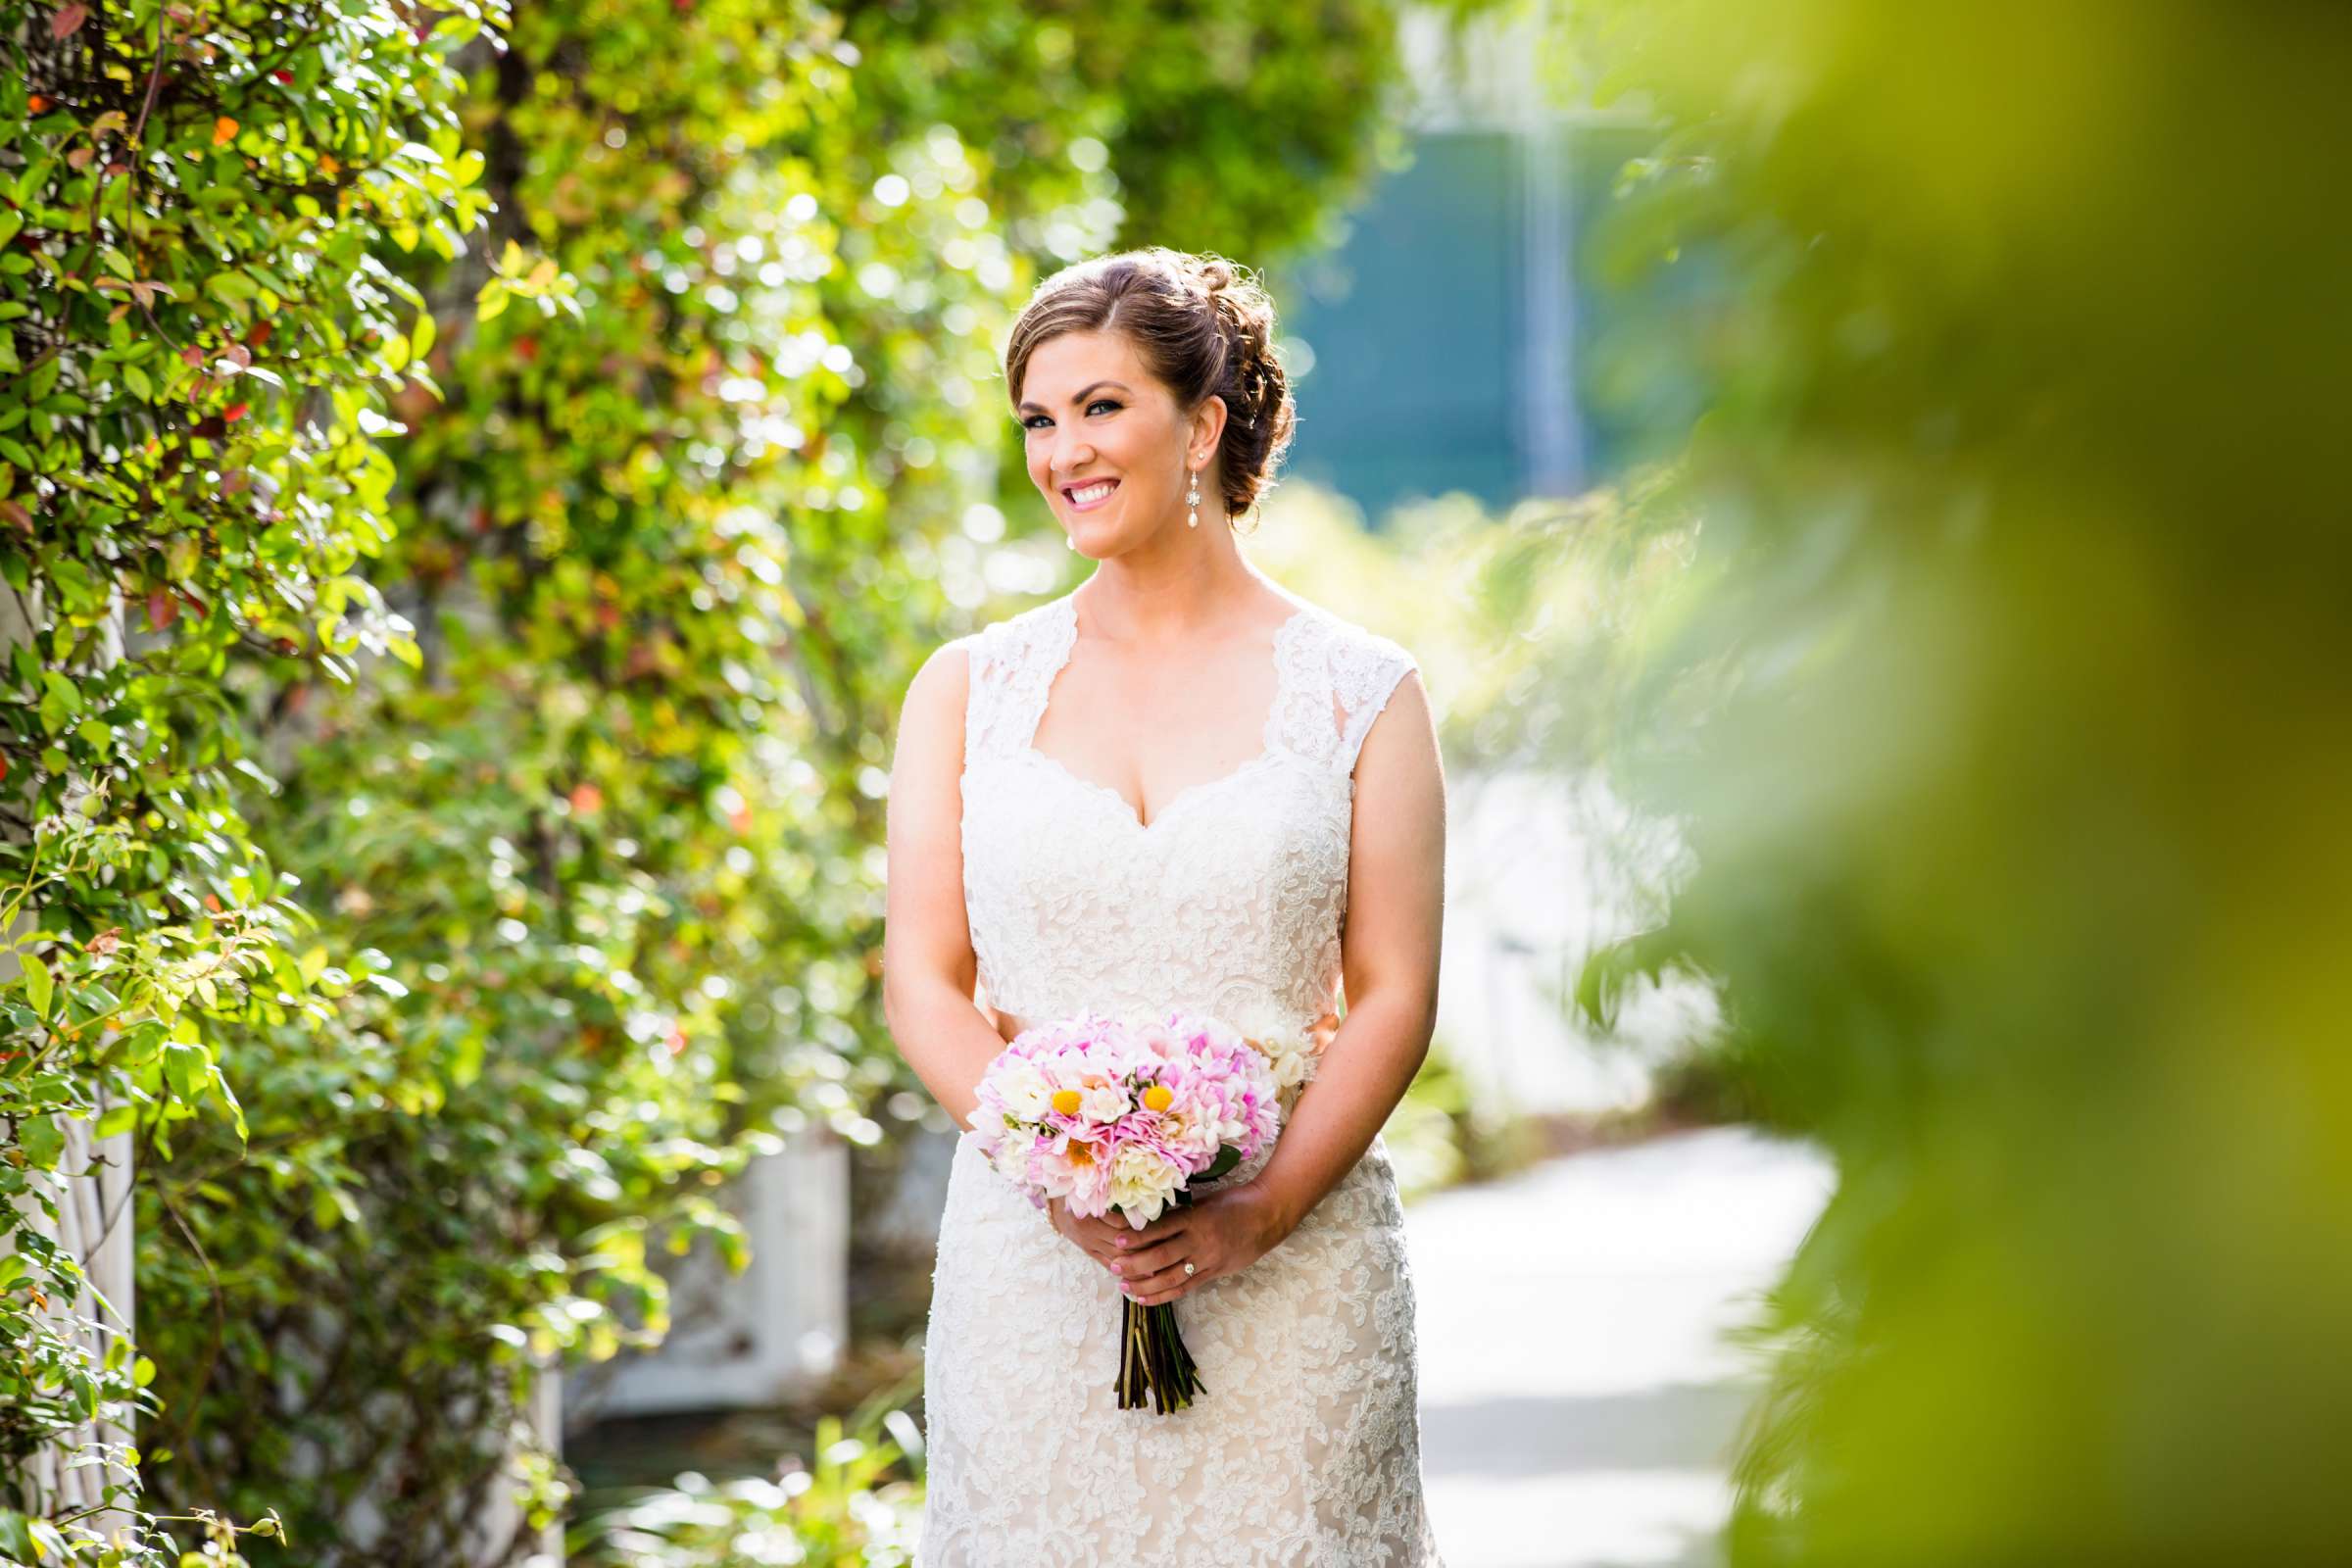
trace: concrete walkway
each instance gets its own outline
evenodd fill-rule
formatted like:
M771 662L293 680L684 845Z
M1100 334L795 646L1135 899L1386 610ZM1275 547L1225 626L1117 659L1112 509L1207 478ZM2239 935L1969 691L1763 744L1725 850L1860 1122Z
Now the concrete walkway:
M1437 1533L1448 1568L1702 1568L1720 1561L1714 1538L1729 1509L1728 1448L1755 1387L1755 1369L1718 1332L1743 1317L1800 1241L1830 1191L1831 1168L1815 1152L1739 1128L1722 1127L1561 1158L1503 1182L1435 1194L1406 1210L1418 1309L1424 1472Z

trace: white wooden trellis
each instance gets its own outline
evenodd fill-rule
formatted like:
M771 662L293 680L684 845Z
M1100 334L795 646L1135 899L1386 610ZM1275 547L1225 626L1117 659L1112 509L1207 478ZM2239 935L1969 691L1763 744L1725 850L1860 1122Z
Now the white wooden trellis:
M25 1222L74 1258L85 1276L75 1300L51 1298L45 1311L57 1323L78 1316L97 1326L81 1330L80 1341L94 1356L104 1356L108 1339L130 1334L135 1319L131 1137L127 1131L97 1140L89 1123L68 1117L63 1123L64 1149L55 1172L33 1173L32 1184L57 1204L55 1221L36 1203L24 1204ZM129 1444L135 1433L102 1410L98 1419L74 1429L19 1466L17 1479L35 1517L54 1517L95 1508L109 1484L132 1479L113 1464L67 1467L74 1447L89 1443ZM38 585L23 596L0 596L0 656L29 640L42 611ZM122 613L119 601L104 635L102 657L111 662L122 657ZM130 1521L121 1509L92 1513L83 1523L102 1534ZM14 980L23 968L13 955L1 960L0 979ZM7 935L22 936L28 923L22 919ZM13 1234L0 1247L15 1251Z
M663 1269L672 1293L672 1331L659 1349L577 1371L565 1380L565 1403L580 1413L622 1415L746 1408L776 1404L804 1395L836 1367L847 1338L849 1170L847 1147L829 1134L813 1132L793 1137L780 1152L755 1156L720 1198L745 1227L752 1259L742 1276L728 1274L710 1248L699 1248Z
M46 1313L61 1324L72 1314L100 1326L80 1331L80 1342L94 1357L103 1357L110 1339L129 1334L134 1309L131 1198L131 1140L127 1131L94 1140L88 1122L69 1119L64 1123L65 1149L55 1173L36 1173L32 1180L58 1203L56 1223L34 1205L27 1205L27 1225L55 1241L82 1268L85 1279L76 1300L50 1299ZM96 1507L108 1483L127 1483L131 1476L112 1463L66 1468L71 1447L89 1443L128 1444L134 1440L131 1428L113 1421L103 1409L98 1420L78 1426L21 1465L18 1478L34 1517L59 1517ZM125 1511L108 1508L81 1522L102 1534L130 1521ZM13 1237L0 1247L13 1251Z

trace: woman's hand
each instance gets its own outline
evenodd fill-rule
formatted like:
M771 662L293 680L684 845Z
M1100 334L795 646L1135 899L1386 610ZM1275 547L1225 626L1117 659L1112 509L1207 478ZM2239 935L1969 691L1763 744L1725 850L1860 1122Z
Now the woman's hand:
M1138 1232L1119 1226L1112 1242L1119 1256L1115 1271L1129 1297L1140 1304L1156 1305L1177 1299L1209 1280L1242 1271L1279 1244L1290 1231L1268 1195L1252 1181L1204 1194L1190 1205L1171 1207Z
M1124 1221L1109 1217L1086 1217L1073 1214L1062 1198L1048 1199L1047 1207L1054 1228L1094 1260L1108 1269L1121 1260L1124 1254L1118 1239L1134 1235Z

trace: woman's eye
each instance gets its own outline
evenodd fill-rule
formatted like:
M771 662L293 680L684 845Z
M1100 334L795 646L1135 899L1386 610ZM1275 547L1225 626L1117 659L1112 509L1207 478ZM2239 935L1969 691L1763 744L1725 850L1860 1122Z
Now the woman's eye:
M1091 414L1098 408L1107 408L1115 410L1121 406L1114 399L1104 398L1096 400L1088 406L1087 412ZM1025 430L1033 430L1040 427L1040 422L1049 418L1046 415L1031 416L1020 422Z

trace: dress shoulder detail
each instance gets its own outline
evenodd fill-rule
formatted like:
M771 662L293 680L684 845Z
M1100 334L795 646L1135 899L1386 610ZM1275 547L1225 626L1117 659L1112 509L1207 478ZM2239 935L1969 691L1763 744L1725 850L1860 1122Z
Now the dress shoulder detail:
M1280 731L1284 744L1305 759L1339 775L1351 776L1364 738L1404 675L1419 666L1411 653L1396 641L1345 619L1317 606L1303 606L1300 632L1280 644L1282 661Z
M1066 612L1066 598L1047 602L986 625L969 636L971 671L965 729L966 759L1008 756L1017 753L1029 744L1053 678L1069 648L1075 620Z

